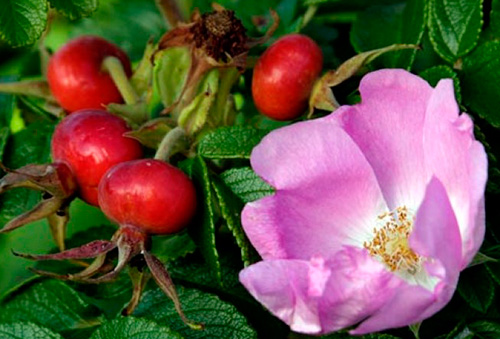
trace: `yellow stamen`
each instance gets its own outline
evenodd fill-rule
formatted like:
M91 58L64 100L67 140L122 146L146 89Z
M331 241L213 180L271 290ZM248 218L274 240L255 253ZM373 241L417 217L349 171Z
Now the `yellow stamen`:
M409 212L406 206L396 208L394 211L382 213L378 218L378 222L381 223L381 227L377 227L373 229L374 236L371 242L364 242L363 246L367 249L372 256L378 259L388 267L392 272L403 270L412 275L414 275L420 271L422 261L422 257L412 251L409 246L408 239L413 225L414 219Z

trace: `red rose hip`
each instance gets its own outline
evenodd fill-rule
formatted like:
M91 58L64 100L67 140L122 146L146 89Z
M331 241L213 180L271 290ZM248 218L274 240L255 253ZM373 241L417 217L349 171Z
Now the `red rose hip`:
M259 59L253 71L252 88L252 94L256 106L261 113L275 120L288 120L293 119L301 115L307 107L309 97L315 81L321 72L323 59L321 49L313 40L306 36L298 34L290 34L279 39L267 49Z
M142 148L139 142L122 134L131 131L124 120L105 111L89 109L79 111L75 114L69 115L57 125L51 143L52 156L55 162L62 162L66 164L72 169L77 181L81 198L90 204L98 206L97 194L97 187L102 177L110 168L119 163L142 157Z
M121 103L123 100L109 73L103 69L103 60L109 56L114 56L120 60L128 77L132 74L130 62L125 52L113 44L99 37L93 36L82 36L67 43L52 56L49 62L47 76L50 88L55 98L64 109L70 112L82 109L94 108L99 109L110 103Z
M118 164L105 174L99 185L99 205L107 217L123 226L133 226L139 228L149 234L167 234L176 233L186 226L195 213L196 205L196 192L191 180L179 169L163 161L151 159L141 159Z

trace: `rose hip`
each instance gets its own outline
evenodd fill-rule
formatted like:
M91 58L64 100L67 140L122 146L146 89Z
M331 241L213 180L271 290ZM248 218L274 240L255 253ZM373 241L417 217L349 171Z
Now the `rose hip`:
M130 130L124 120L105 111L101 110L90 109L76 112L62 120L55 129L51 144L52 156L55 162L64 162L72 169L77 181L81 198L92 205L98 205L97 192L97 187L103 175L113 166L122 162L142 157L142 149L140 143L123 135Z
M93 36L82 36L69 42L56 52L49 61L47 77L51 91L59 103L66 111L73 112L82 109L88 109L92 108L99 109L110 103L121 103L123 100L109 73L103 69L103 62L106 57L113 56L120 60L127 76L132 74L130 62L126 53L113 44L99 37Z
M149 234L169 234L177 232L187 225L196 210L196 192L191 180L179 169L165 162L152 159L141 159L118 164L106 173L99 185L99 205L107 217L121 225L137 227Z
M259 59L254 69L252 84L252 94L256 106L261 113L275 120L289 120L300 116L306 109L309 97L315 81L321 72L323 59L321 49L313 40L306 36L298 34L291 34L281 38L268 48Z

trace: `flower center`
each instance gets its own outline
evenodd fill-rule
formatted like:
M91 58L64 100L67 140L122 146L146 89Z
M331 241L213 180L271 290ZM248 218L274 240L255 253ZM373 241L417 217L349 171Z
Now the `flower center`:
M365 241L363 246L369 251L370 255L378 259L388 267L391 271L405 274L415 275L420 271L423 258L417 254L409 247L408 238L413 227L414 217L412 213L408 211L407 206L401 206L392 211L383 213L377 217L377 227L373 229L374 237L370 242Z

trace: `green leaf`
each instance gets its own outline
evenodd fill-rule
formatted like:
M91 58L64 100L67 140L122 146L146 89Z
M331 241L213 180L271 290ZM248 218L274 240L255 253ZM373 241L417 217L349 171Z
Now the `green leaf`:
M489 274L484 265L470 267L461 274L458 286L458 292L467 303L471 307L485 314L493 301L494 297L495 287Z
M238 279L238 274L242 268L241 259L234 252L234 247L225 246L220 254L221 275L222 285L216 280L208 266L204 260L198 252L176 260L167 262L167 268L174 281L204 290L216 290L219 295L223 294L225 296L232 299L241 299L248 302L254 302L254 299L249 295L241 284Z
M183 232L177 234L165 236L155 236L153 243L153 253L163 262L174 260L178 258L186 256L188 254L193 253L196 249L196 245L191 238L187 232Z
M0 94L0 127L10 127L14 109L15 105L14 97L13 95L5 94ZM0 82L4 82L4 80L8 81L11 79L7 78L0 78Z
M41 121L32 124L27 128L11 136L4 151L4 164L9 168L16 169L21 167L30 163L37 163L39 164L48 163L50 159L50 141L54 126L52 122ZM0 195L0 224L4 224L9 220L33 207L40 199L40 193L24 189L16 189Z
M421 77L428 81L431 86L435 87L441 79L449 79L449 78L453 79L456 99L459 104L462 100L461 93L460 84L458 76L454 70L448 66L444 65L438 65L425 70L419 74Z
M35 324L27 322L15 322L17 323L5 324L0 324L0 338L5 339L63 339L60 335L53 332L45 328L39 326Z
M160 324L166 324L172 329L180 333L187 339L195 338L244 339L257 338L257 334L249 325L246 320L233 305L220 300L217 296L194 289L181 288L179 286L177 289L184 312L188 319L198 322L204 323L206 329L199 331L192 330L182 322L176 311L172 302L161 290L157 289L148 291L144 294L141 302L134 313L134 316L143 317L153 320Z
M51 6L72 20L81 19L79 18L90 16L93 12L97 10L98 6L98 0L49 0Z
M430 38L436 52L444 59L452 63L469 52L476 46L482 26L482 0L430 0L429 5L428 25L430 32Z
M477 336L483 339L496 339L500 338L500 325L498 322L484 321L478 321L468 326Z
M498 109L498 99L500 96L500 84L497 82L500 77L500 60L497 55L500 55L500 41L485 42L479 46L470 54L464 57L461 83L463 100L464 104L495 127L500 127L500 112Z
M82 299L89 304L90 304L99 308L107 319L112 319L119 316L130 300L132 295L132 286L129 275L121 274L118 279L111 283L99 284L79 284L77 283L73 284L73 288L79 292Z
M445 336L442 336L438 338L447 339L471 339L475 336L474 335L466 325L465 328L462 322L460 322L454 329Z
M221 174L221 178L234 194L239 197L242 201L246 203L260 199L274 193L274 189L260 178L251 168L247 167L241 168L234 168L226 171Z
M138 128L131 131L125 133L126 136L131 137L137 140L145 146L153 149L157 149L161 143L166 134L173 129L172 120L168 118L155 118L157 119L150 120L145 123ZM109 111L109 104L108 109Z
M10 134L10 128L8 127L1 127L0 130L0 161L2 160L4 151L7 141L8 138Z
M197 90L197 94L191 102L185 107L183 107L178 116L178 124L185 129L188 135L192 135L201 130L208 120L210 109L215 100L219 85L219 71L216 69L212 69L203 79L199 85Z
M159 51L155 57L155 63L153 79L154 90L159 93L162 102L165 107L170 107L177 101L181 93L187 78L191 63L191 58L189 49L185 47L175 47Z
M491 4L490 20L490 24L489 29L495 37L499 38L500 36L500 0L493 0Z
M144 319L139 319L132 317L127 317L125 318L121 318L105 323L97 330L93 333L90 339L155 339L182 339L183 337L178 333L172 330L167 327L161 326L155 322Z
M474 338L489 339L498 339L500 336L500 325L498 322L484 321L478 321L463 327L460 331L454 331L447 336L446 339L470 339Z
M241 257L245 266L247 266L258 260L258 256L245 234L241 224L241 212L243 207L243 203L223 182L216 178L214 178L213 185L218 201L221 213L226 222L228 227L232 234L241 252Z
M28 45L34 43L41 35L45 28L47 20L47 0L3 0L0 9L0 38L6 41L13 47L18 47Z
M246 159L250 158L251 151L269 131L261 130L246 126L234 126L230 127L222 127L206 135L201 141L198 147L198 153L204 157L214 159Z
M54 122L44 121L39 121L32 124L27 128L17 133L13 134L5 151L5 164L11 168L18 168L31 163L45 163L50 161L50 142L55 124Z
M207 166L204 160L199 155L194 159L188 172L191 176L197 188L199 202L197 215L188 229L189 234L201 252L211 270L212 273L219 283L221 282L221 269L219 259L219 255L216 247L215 228L214 200L211 182Z
M108 40L113 42L125 50L131 60L139 60L143 56L144 48L149 39L157 40L166 30L166 26L162 16L156 6L154 0L106 0L100 2L99 8L91 17L82 19L70 27L66 26L64 34L67 34L71 38L82 35L96 35L101 36ZM61 41L59 39L58 44L51 46L54 49L59 49ZM57 37L53 37L55 41Z
M496 262L494 263L487 263L486 266L487 269L490 274L490 275L496 283L500 285L500 263Z
M362 12L358 16L352 27L350 35L351 42L355 50L359 53L373 50L395 44L420 44L425 30L426 13L424 0L410 0L405 3L401 4L386 6L373 6ZM392 53L382 56L378 62L385 67L395 68L396 67L410 69L412 65L417 51L413 50L405 50Z
M388 334L380 333L369 334L361 336L352 336L347 333L342 333L337 332L329 335L319 337L318 339L346 339L350 338L367 339L400 339L399 337L393 336Z
M77 293L64 283L56 280L36 280L16 290L2 301L0 305L0 322L8 322L25 321L32 322L58 332L74 329L87 328L99 324L99 319L95 317L96 313L94 308L85 303Z

